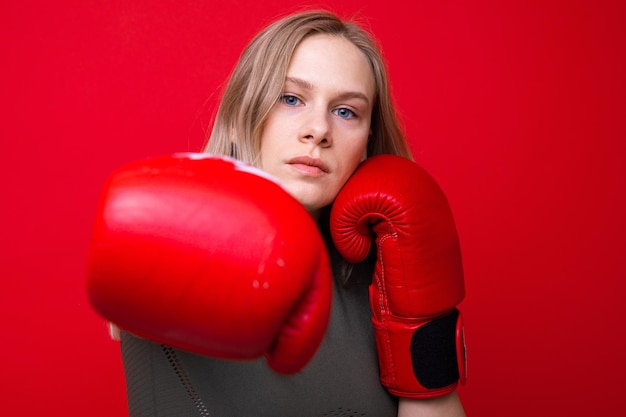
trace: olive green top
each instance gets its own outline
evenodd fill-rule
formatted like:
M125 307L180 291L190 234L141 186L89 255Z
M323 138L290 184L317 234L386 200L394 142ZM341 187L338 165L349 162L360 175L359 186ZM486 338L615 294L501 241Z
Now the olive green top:
M131 417L163 416L172 417L210 416L215 417L298 417L347 416L397 417L397 398L392 396L380 385L377 358L366 283L344 288L335 283L330 323L320 348L310 363L300 372L291 376L277 374L268 367L264 359L248 362L223 361L177 350L123 333L121 345L127 385L128 404Z

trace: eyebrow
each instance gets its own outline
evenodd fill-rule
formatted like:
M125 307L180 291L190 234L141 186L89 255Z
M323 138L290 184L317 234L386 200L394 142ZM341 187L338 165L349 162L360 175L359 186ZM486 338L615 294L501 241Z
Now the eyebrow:
M341 99L356 98L365 101L369 105L370 101L368 97L364 93L357 91L347 91L339 93L339 97ZM313 90L315 86L308 81L299 78L293 77L286 77L286 83L289 82L294 84L304 89L309 90Z

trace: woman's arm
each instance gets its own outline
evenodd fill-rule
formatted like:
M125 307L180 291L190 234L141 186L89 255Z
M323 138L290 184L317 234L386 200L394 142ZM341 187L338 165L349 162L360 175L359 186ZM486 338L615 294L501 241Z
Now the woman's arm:
M459 397L456 391L444 396L428 399L418 399L400 398L399 402L398 417L465 417L465 413Z

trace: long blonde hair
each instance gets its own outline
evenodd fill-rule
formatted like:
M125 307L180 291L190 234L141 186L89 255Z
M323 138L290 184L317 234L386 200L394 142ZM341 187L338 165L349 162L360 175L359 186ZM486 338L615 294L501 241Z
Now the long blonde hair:
M268 115L282 94L289 64L296 48L305 38L314 34L328 34L342 37L350 41L361 50L370 64L376 85L376 91L371 122L372 134L368 142L367 156L386 153L398 155L412 159L411 153L395 113L389 89L386 66L376 42L372 36L360 26L351 21L344 21L328 11L306 11L285 17L268 26L257 35L244 50L230 78L222 97L205 151L214 154L230 156L251 164L256 164L260 153L260 138Z

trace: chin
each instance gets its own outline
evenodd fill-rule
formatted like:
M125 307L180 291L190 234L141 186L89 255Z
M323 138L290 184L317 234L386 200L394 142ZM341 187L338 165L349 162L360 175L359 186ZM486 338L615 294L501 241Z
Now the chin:
M311 201L311 199L302 199L296 197L296 198L314 218L317 218L320 210L330 204L333 201L326 203L324 199L324 201L314 200L316 201Z
M324 206L317 203L312 203L307 201L303 201L299 199L300 202L309 212L318 211Z
M315 211L319 210L332 202L332 199L327 198L327 192L321 193L319 187L304 186L301 184L293 184L286 183L284 186L287 192L291 195L310 211Z

